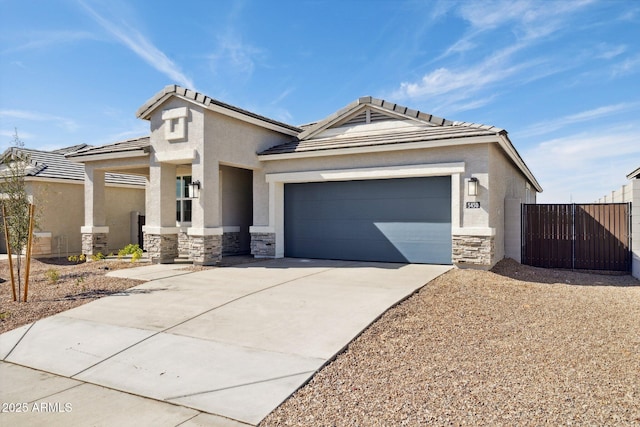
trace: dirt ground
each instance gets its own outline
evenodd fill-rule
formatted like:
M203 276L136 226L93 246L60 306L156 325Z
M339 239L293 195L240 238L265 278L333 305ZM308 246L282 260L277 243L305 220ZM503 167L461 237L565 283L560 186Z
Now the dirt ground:
M77 264L69 262L65 259L33 259L31 263L27 303L14 302L13 298L8 261L0 261L0 333L4 332L45 317L64 311L110 294L124 290L141 283L141 281L106 277L105 274L113 270L140 266L141 264L124 261L99 261ZM21 299L24 294L24 276L25 266L23 257L22 274L22 280Z
M387 312L334 360L317 373L308 384L299 390L263 421L260 426L295 426L505 425L561 425L640 426L640 282L629 276L590 274L527 267L505 259L490 272L454 269L429 284L411 297Z

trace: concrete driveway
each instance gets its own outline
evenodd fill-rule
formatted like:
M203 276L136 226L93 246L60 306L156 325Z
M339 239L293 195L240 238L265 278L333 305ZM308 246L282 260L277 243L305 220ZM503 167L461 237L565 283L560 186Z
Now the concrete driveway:
M389 307L452 267L448 266L390 264L319 260L279 259L178 275L148 282L124 293L107 297L0 335L0 400L4 403L25 403L26 413L0 413L0 423L8 425L159 425L176 426L257 424Z

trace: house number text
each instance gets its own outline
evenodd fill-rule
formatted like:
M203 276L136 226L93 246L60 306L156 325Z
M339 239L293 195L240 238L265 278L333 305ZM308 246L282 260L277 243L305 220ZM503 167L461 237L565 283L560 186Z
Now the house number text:
M480 202L466 202L466 208L469 209L476 209L480 208Z

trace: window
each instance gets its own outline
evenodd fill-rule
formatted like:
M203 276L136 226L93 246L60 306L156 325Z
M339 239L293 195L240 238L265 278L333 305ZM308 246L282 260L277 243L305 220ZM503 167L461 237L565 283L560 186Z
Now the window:
M179 223L188 223L192 221L192 201L189 197L189 187L188 187L192 180L192 176L176 176L176 221Z

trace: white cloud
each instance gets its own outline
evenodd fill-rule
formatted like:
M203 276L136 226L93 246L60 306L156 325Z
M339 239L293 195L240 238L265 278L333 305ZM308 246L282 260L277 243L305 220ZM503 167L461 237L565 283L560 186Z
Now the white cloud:
M546 203L553 202L589 202L620 187L626 180L625 175L638 167L637 163L640 158L640 144L637 143L638 127L634 125L605 126L603 128L545 141L523 153L527 163L545 190L537 201Z
M622 103L604 106L561 117L556 119L548 120L528 126L521 132L517 132L518 138L542 135L554 132L562 128L578 123L591 121L640 108L640 102Z
M62 31L54 31L29 33L28 36L30 40L14 46L2 52L3 54L31 50L46 48L54 45L70 43L83 40L96 38L93 35L87 32L77 31Z
M474 65L457 68L450 68L442 67L426 74L418 82L402 82L398 90L393 93L393 98L422 98L446 95L452 100L458 100L470 98L480 91L493 84L504 83L508 79L540 64L536 60L519 63L512 63L511 57L521 49L522 45L515 45L497 52ZM536 73L528 73L526 78L530 78Z
M236 34L232 31L228 31L226 34L217 37L217 44L214 53L207 56L211 61L211 67L215 70L222 69L226 72L239 73L244 76L249 77L252 75L257 63L261 63L266 55L264 50L247 43L243 42L242 37Z
M8 118L32 121L45 121L52 122L57 126L63 128L69 132L73 132L77 130L79 126L74 120L59 116L34 111L14 110L0 110L0 118Z
M596 58L604 59L607 60L612 59L622 54L627 51L627 45L620 45L614 46L609 44L603 43L599 43L595 48L596 52Z
M612 70L612 77L618 77L635 73L640 71L640 54L629 57L614 66Z
M464 2L459 9L459 14L473 26L476 30L483 31L493 30L499 27L507 25L513 25L513 31L519 34L522 39L537 39L553 33L565 26L564 21L565 17L570 16L578 10L589 4L593 0L561 1L547 1L543 2L532 0L498 0L489 2Z
M277 104L292 93L295 89L293 88L287 88L272 101L271 102L272 105Z
M195 86L192 80L185 75L178 66L159 49L138 31L130 25L125 25L119 26L105 18L81 0L79 2L93 18L99 24L119 41L131 50L142 59L157 70L164 74L180 85L195 90Z

